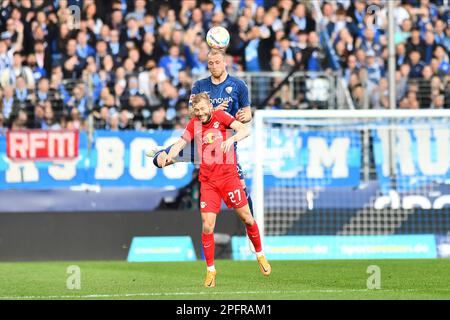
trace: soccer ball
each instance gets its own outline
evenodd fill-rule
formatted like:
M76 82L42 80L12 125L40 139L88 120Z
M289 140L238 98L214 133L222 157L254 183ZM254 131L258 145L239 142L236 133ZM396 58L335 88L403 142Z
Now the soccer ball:
M212 48L217 49L224 49L229 45L230 39L230 35L226 28L219 26L217 26L212 28L207 32L206 39L207 44Z

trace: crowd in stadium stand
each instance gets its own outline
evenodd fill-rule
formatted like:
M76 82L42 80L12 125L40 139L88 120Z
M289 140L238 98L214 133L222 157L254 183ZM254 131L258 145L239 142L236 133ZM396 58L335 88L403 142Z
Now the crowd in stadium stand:
M293 68L305 71L338 71L344 79L356 108L388 108L387 47L387 15L384 7L376 17L367 14L368 4L364 1L337 0L320 2L323 15L321 20L311 5L290 0L241 0L155 1L133 0L94 1L58 0L1 0L0 9L0 134L7 128L17 129L26 128L56 129L61 128L88 128L88 114L94 114L94 128L113 130L182 128L189 118L188 99L193 79L206 73L208 47L205 41L205 34L212 26L221 25L230 30L231 42L227 50L228 71L289 71ZM450 42L450 19L449 8L443 6L442 0L402 0L397 3L395 13L395 25L397 108L450 108L449 52ZM276 96L268 102L267 108L299 108L299 101L281 101ZM77 21L71 13L72 5L81 5L81 19ZM370 2L383 7L384 0Z

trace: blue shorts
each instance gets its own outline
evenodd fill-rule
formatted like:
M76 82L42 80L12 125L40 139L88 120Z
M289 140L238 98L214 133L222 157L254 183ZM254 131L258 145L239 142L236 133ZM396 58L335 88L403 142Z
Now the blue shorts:
M195 143L190 143L182 150L181 150L179 154L174 160L177 162L191 162L195 164L199 163L198 162L196 158L196 153L195 151L197 147ZM173 144L165 149L158 151L155 155L153 159L153 162L155 166L159 167L157 162L157 158L160 153L164 151L168 154ZM237 170L240 180L244 180L245 178L245 174L238 162L237 166Z

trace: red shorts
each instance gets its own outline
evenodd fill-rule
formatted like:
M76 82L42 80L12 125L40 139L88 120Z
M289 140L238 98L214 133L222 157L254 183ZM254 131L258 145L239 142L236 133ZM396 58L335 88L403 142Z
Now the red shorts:
M222 180L208 181L201 182L200 195L200 212L206 212L219 213L221 206L221 199L223 199L228 208L233 208L238 209L248 204L247 198L239 178L237 175Z

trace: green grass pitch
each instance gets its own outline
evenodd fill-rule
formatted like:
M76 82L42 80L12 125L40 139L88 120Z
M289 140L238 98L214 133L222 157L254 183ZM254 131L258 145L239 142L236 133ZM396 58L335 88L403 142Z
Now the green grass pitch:
M216 261L217 274L217 287L208 289L203 287L205 272L205 262L139 263L115 262L48 262L0 263L0 299L171 299L184 300L189 299L249 300L260 299L264 300L289 299L450 299L450 259L436 259L434 260L372 260L306 261L271 261L273 269L271 277L264 277L260 272L256 261L240 261L220 260ZM78 265L81 271L81 289L67 289L67 280L69 276L66 269L71 265ZM381 271L381 289L367 289L367 280L371 275L366 271L370 265L377 265Z

